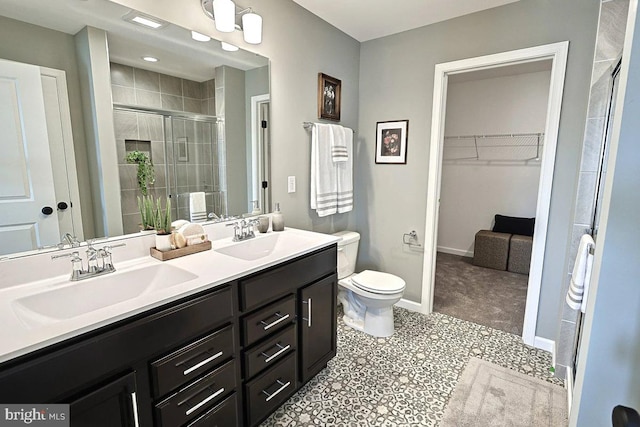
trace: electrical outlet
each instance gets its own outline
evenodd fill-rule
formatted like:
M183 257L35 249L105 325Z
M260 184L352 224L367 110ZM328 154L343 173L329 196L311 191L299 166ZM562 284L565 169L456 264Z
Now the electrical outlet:
M288 179L288 193L295 193L296 191L296 177L294 176L289 176Z

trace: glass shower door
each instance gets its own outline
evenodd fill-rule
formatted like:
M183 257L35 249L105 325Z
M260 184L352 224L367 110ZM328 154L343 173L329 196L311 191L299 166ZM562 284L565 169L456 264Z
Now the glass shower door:
M174 116L165 116L168 187L168 192L172 200L172 214L175 219L190 219L190 206L189 199L191 193L200 192L205 192L206 212L218 215L227 215L226 197L224 141L218 139L218 125L215 118L197 118Z

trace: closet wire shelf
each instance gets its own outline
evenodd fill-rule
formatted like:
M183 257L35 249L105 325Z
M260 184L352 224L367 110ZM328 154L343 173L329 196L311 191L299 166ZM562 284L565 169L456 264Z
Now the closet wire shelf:
M536 162L540 161L544 144L544 133L514 133L512 134L465 135L444 137L443 161L450 162L464 161L509 162Z

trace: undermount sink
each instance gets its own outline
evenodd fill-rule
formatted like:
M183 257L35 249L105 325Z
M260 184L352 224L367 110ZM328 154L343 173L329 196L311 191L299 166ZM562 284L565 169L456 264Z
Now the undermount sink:
M270 234L265 236L243 241L232 245L216 249L217 252L233 257L249 261L259 259L270 255L276 247L279 239L280 234Z
M60 320L70 319L84 314L93 311L135 298L145 293L168 288L189 281L198 277L194 274L182 269L165 264L156 264L143 267L110 274L76 282L66 281L50 285L57 288L18 299L13 302L14 311L29 326L40 325Z

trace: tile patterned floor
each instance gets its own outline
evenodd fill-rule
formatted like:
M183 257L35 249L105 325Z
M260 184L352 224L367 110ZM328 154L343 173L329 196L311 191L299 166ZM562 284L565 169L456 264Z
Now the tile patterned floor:
M396 332L391 338L375 338L346 327L340 318L338 324L338 354L325 369L294 395L263 423L262 427L279 426L437 426L443 415L444 409L467 362L473 356L561 385L561 381L550 375L551 357L549 353L523 345L519 336L437 313L426 316L395 307L394 312Z

